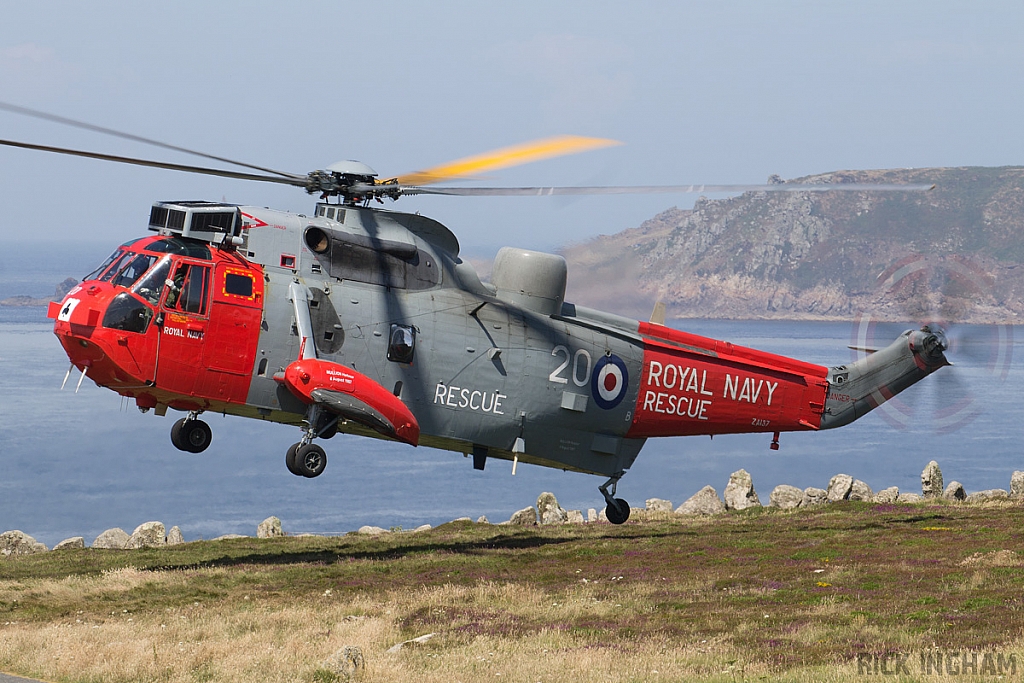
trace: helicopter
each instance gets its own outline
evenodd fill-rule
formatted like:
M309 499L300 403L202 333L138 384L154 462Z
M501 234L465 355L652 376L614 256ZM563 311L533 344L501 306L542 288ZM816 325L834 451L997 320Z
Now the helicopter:
M847 425L949 363L944 330L932 324L905 331L890 344L854 361L826 367L666 327L664 305L658 304L647 322L566 302L567 264L561 256L509 246L498 251L488 283L460 255L460 242L448 228L429 217L373 206L408 195L497 195L612 194L637 192L920 191L931 186L905 185L811 184L572 187L440 187L438 182L618 143L604 139L563 136L525 143L382 181L367 164L346 160L306 174L287 173L220 157L2 102L1 109L237 165L246 171L184 165L5 140L0 145L194 173L296 186L319 198L311 215L200 199L153 202L145 236L126 241L47 313L70 364L65 384L73 371L133 401L142 412L186 414L171 426L170 440L178 450L200 454L212 444L212 431L201 414L221 413L300 427L302 437L285 452L285 465L292 474L313 479L325 470L328 455L320 443L341 432L463 453L481 471L490 458L535 465L608 477L599 487L608 521L622 525L630 516L630 504L617 496L617 486L650 437L771 433L770 449L778 449L781 432L831 429Z

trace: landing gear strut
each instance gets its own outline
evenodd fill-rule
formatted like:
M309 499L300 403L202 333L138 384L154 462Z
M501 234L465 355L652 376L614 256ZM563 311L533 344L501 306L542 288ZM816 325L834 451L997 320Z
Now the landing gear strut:
M324 420L326 416L322 416L320 406L314 404L309 407L305 421L307 425L304 435L300 441L289 448L286 454L286 468L293 474L310 478L318 477L325 469L327 462L325 450L311 441L316 436L322 436L328 439L336 433L336 421Z
M630 515L630 507L627 501L623 499L614 497L616 492L617 484L619 480L626 473L620 470L599 488L607 503L605 513L608 520L613 524L619 525L627 521Z
M173 445L180 450L192 453L200 453L207 449L212 440L212 431L208 424L198 418L199 411L191 411L187 417L179 419L172 427L170 437Z

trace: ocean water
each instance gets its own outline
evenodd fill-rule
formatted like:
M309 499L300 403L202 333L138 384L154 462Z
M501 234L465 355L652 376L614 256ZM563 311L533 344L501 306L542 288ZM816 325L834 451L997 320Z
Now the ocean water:
M180 526L187 540L231 533L253 534L260 520L277 514L287 532L344 533L365 525L411 528L426 523L435 525L463 516L505 520L516 510L534 504L540 491L554 491L563 507L584 510L604 504L597 488L604 478L523 465L511 476L511 463L490 461L484 472L474 471L471 460L458 454L342 435L324 443L330 461L324 475L310 481L290 475L283 464L285 450L300 437L298 428L233 417L206 415L215 435L209 451L193 456L173 448L167 434L177 415L144 414L86 379L76 394L77 370L60 391L68 364L42 308L0 308L0 530L20 529L49 545L69 536L85 536L87 543L106 528L121 527L128 531L149 519ZM1017 398L1024 367L1023 330L980 328L950 330L955 339L979 340L973 349L963 344L949 354L957 366L944 369L901 395L895 411L875 412L847 427L827 432L782 434L780 451L769 451L770 434L652 439L619 485L618 494L637 507L650 497L667 498L677 505L708 483L721 493L732 471L747 469L764 504L776 484L825 487L831 476L842 471L867 482L875 491L893 484L906 491L920 492L920 473L930 459L939 461L947 483L956 478L969 490L1008 488L1011 471L1024 468L1021 440L1022 408ZM676 322L682 329L826 365L850 361L851 323L701 321ZM900 328L877 330L891 340Z

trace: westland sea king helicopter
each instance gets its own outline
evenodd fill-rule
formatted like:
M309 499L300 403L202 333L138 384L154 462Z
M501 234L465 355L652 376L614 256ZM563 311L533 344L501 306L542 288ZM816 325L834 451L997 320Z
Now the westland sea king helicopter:
M297 476L316 477L325 470L327 454L316 441L342 432L461 452L481 471L489 457L519 462L600 475L608 520L621 525L629 517L630 505L616 496L616 486L650 437L762 432L772 434L771 448L778 449L780 432L831 429L848 424L947 364L944 331L932 325L904 332L895 341L857 361L826 367L676 330L664 325L664 306L657 306L651 321L639 321L565 302L567 264L560 256L506 246L498 252L488 284L459 256L460 244L449 228L430 218L373 206L406 195L530 195L682 192L927 190L927 186L829 185L578 187L440 187L437 182L613 144L609 140L564 136L509 147L415 173L382 180L365 164L348 160L302 175L246 164L13 105L0 105L3 110L192 154L247 169L239 171L167 163L3 140L2 145L181 171L295 186L320 197L311 215L207 201L159 201L151 206L148 235L124 243L47 313L72 366L96 383L163 417L169 409L186 413L171 428L171 442L180 450L199 454L211 444L211 430L200 414L222 413L298 426L303 435L286 453L286 467Z

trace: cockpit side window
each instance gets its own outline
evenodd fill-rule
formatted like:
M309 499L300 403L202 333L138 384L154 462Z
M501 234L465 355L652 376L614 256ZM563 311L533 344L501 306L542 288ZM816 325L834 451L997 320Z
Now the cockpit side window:
M167 308L193 314L206 315L206 305L209 289L209 267L197 264L181 263L177 266L173 280L173 285L165 303Z
M145 299L150 303L154 305L158 303L170 270L171 261L169 256L163 258L158 265L150 270L145 276L140 279L133 289L138 295Z
M130 287L148 270L157 259L156 255L142 254L136 254L112 280L112 284L116 286ZM126 257L131 255L126 253Z

